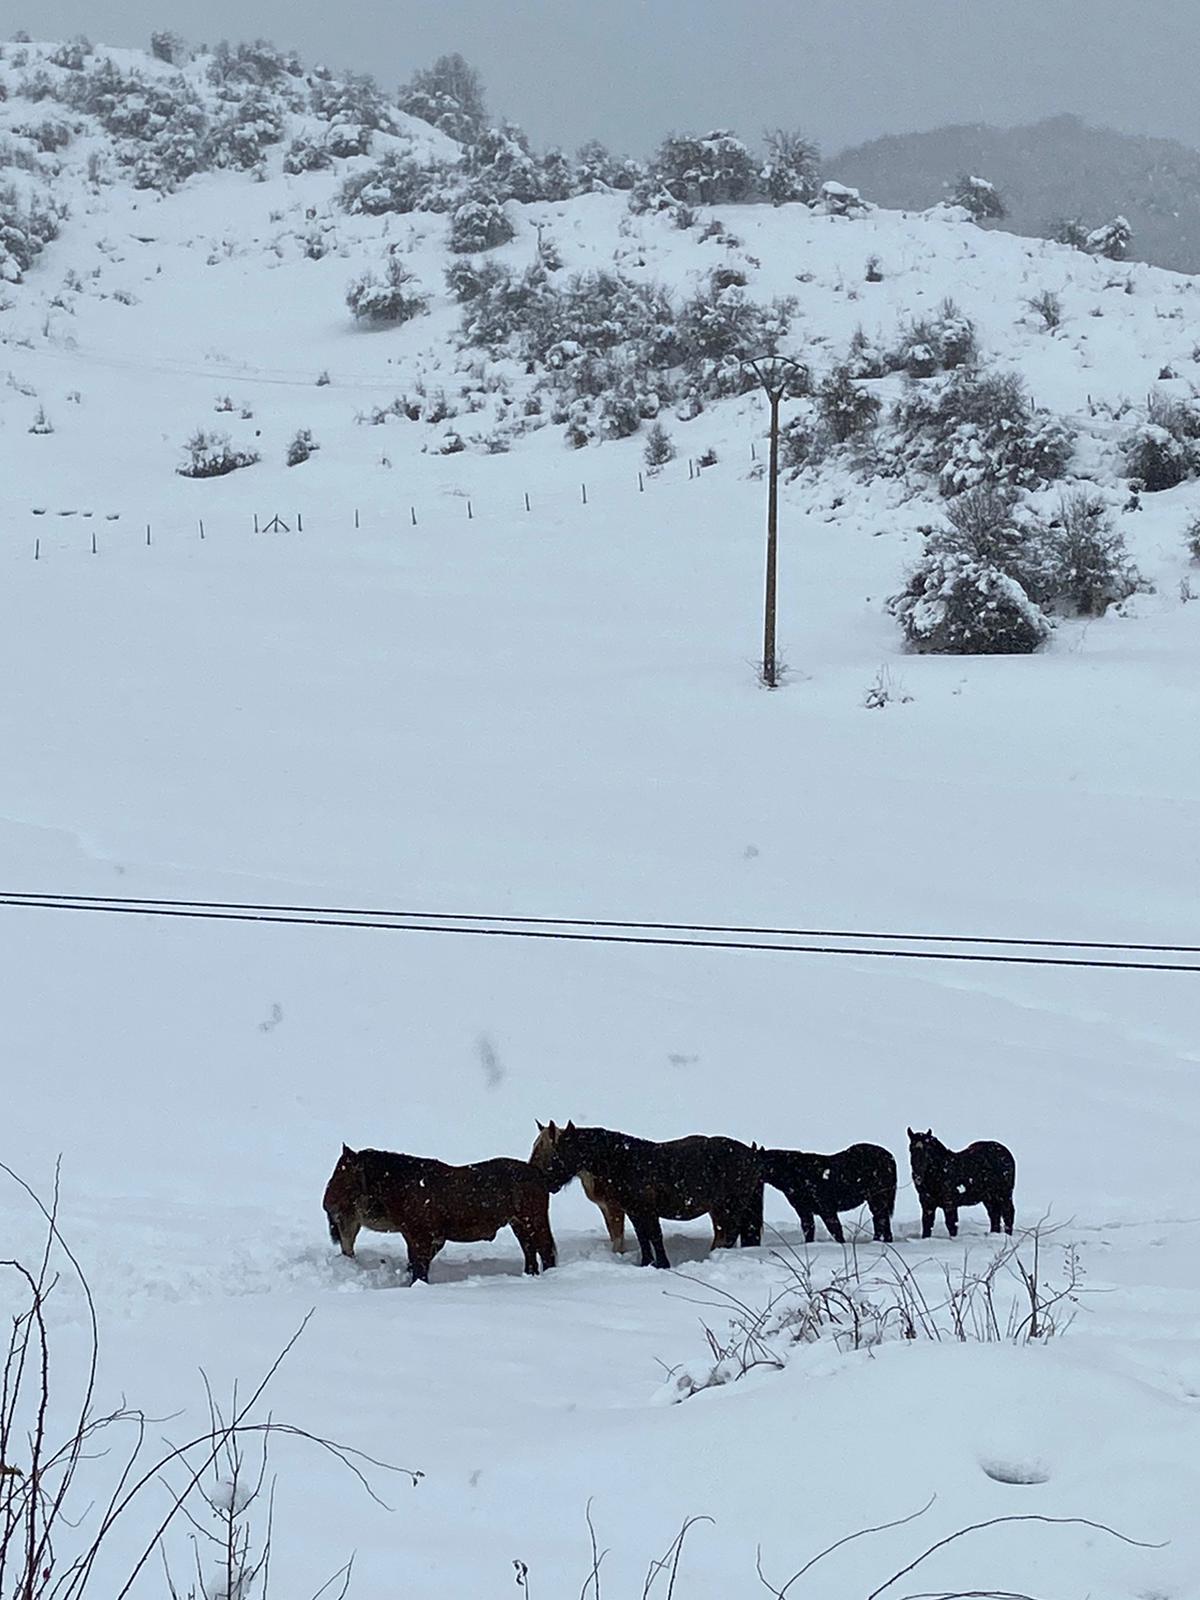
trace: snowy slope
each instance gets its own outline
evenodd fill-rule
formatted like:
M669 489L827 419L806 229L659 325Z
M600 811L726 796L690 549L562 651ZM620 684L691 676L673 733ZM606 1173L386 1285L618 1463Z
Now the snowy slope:
M571 270L612 263L684 292L718 261L737 260L756 298L795 294L794 348L820 368L862 327L882 339L950 294L976 322L984 350L1081 431L1075 466L1105 493L1152 588L1094 622L1064 621L1032 658L907 657L884 606L941 510L931 490L829 464L783 491L780 633L793 675L776 696L755 687L761 599L763 408L751 396L670 424L680 457L639 491L642 437L571 452L554 426L527 433L506 454L438 454L441 424L355 421L399 393L471 386L445 285L445 217L348 218L333 203L342 173L206 174L163 199L120 182L89 188L83 138L53 181L71 215L0 311L0 671L0 839L6 888L475 912L1196 943L1199 607L1184 602L1184 528L1200 499L1186 484L1123 514L1116 411L1155 385L1188 394L1197 337L1194 280L1105 262L938 216L829 217L798 206L721 210L734 249L600 195L516 209L517 237L495 255L525 265L543 226ZM263 1370L310 1306L316 1313L271 1391L275 1412L427 1475L383 1512L326 1462L281 1449L275 1580L279 1594L309 1593L355 1547L357 1595L500 1593L523 1560L535 1595L578 1593L590 1568L589 1499L612 1593L635 1592L686 1516L713 1517L689 1536L677 1592L701 1598L753 1590L756 1545L779 1584L824 1545L937 1500L922 1519L831 1556L823 1592L861 1596L956 1527L1013 1512L1098 1520L1165 1549L1134 1549L1081 1526L1008 1525L948 1548L896 1593L988 1588L1096 1596L1199 1595L1200 1352L1193 1156L1200 1115L1195 977L186 923L4 909L4 1160L43 1189L61 1152L64 1231L88 1271L102 1322L101 1396L202 1419L201 1365L219 1392ZM1007 1141L1018 1154L1018 1223L1052 1219L1046 1279L1072 1246L1086 1275L1073 1326L1044 1347L889 1341L874 1353L801 1345L787 1365L670 1405L666 1370L706 1362L705 1332L777 1292L800 1231L780 1196L769 1193L770 1246L709 1259L703 1223L667 1227L677 1277L610 1257L597 1214L574 1186L554 1200L561 1268L526 1282L513 1240L446 1248L427 1288L405 1289L397 1240L368 1237L356 1267L331 1255L319 1198L342 1139L461 1160L524 1151L550 1115L661 1137L700 1130L819 1150L876 1139L899 1157L898 1251L934 1297L944 1268L978 1270L994 1249L971 1212L960 1240L922 1243L905 1161L905 1124ZM345 285L399 236L431 311L394 333L354 329ZM258 466L207 482L175 475L185 438L215 425L263 454ZM38 1220L13 1188L0 1191L4 1255L33 1252ZM82 1304L67 1283L53 1311L64 1367L80 1350ZM1025 303L1043 287L1062 296L1063 326L1046 333ZM322 448L293 470L282 454L302 426ZM822 1236L810 1253L818 1279L844 1259ZM319 261L303 252L314 219L336 242ZM862 703L882 671L894 696L880 711ZM16 126L31 113L11 92L0 115ZM868 1275L887 1268L875 1245L858 1245ZM487 409L455 420L486 435ZM55 431L26 431L41 405Z

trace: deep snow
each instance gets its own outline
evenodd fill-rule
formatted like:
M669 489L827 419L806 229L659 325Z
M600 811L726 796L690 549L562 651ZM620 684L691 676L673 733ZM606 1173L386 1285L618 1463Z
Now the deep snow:
M427 1475L382 1512L323 1460L280 1449L276 1592L305 1594L356 1547L356 1595L500 1593L522 1559L537 1597L579 1592L591 1563L584 1513L590 1499L609 1593L636 1592L686 1515L715 1518L689 1535L678 1591L698 1599L754 1590L755 1546L778 1581L843 1534L933 1505L921 1520L832 1555L808 1591L861 1596L953 1528L1010 1512L1098 1519L1165 1550L1122 1547L1088 1529L1013 1524L951 1547L897 1592L987 1587L1101 1597L1200 1595L1200 1355L1195 1158L1200 1098L1196 977L550 944L417 934L170 923L4 908L3 1158L43 1190L61 1152L64 1231L87 1269L102 1319L101 1395L202 1417L201 1365L220 1392L261 1372L311 1306L316 1315L270 1391L275 1412ZM162 202L120 187L87 196L0 316L10 387L0 390L0 850L7 889L1196 944L1199 606L1181 601L1193 487L1150 498L1121 522L1154 589L1095 623L1064 623L1031 659L904 658L884 607L937 504L831 471L783 495L780 633L793 675L775 696L756 688L764 491L747 470L764 418L755 400L728 402L673 428L681 458L639 494L640 439L573 454L547 429L503 456L422 454L433 429L356 424L354 413L451 364L449 304L395 335L356 334L341 303L346 280L378 249L380 222L337 220L343 251L316 263L266 244L330 198L332 178L201 178ZM1019 1223L1050 1215L1087 1272L1076 1322L1045 1349L891 1343L873 1354L805 1346L787 1367L672 1405L660 1404L666 1370L704 1358L724 1291L761 1304L780 1281L772 1248L705 1259L703 1224L667 1229L679 1277L610 1258L598 1215L573 1187L553 1205L563 1266L526 1282L513 1240L445 1250L427 1288L404 1289L396 1240L365 1238L357 1267L331 1253L319 1195L343 1139L461 1160L525 1151L547 1116L616 1125L653 1138L703 1130L816 1149L877 1139L901 1159L898 1248L928 1276L992 1249L973 1213L959 1242L920 1242L904 1158L905 1123L1008 1142L1017 1153ZM1079 460L1114 496L1113 425L1088 414L1087 398L1140 398L1168 360L1191 372L1195 283L933 218L877 213L849 223L794 208L730 210L760 293L796 292L804 340L893 324L952 291L996 354L1084 428ZM618 199L531 208L506 255L524 261L545 218L573 268L629 247ZM213 483L174 477L180 444L200 424L262 430L263 465ZM648 218L636 225L647 272L682 283L709 261L696 239ZM74 296L74 315L49 306L67 269L87 266L137 303ZM39 1233L30 1207L0 1189L1 1254L30 1254ZM438 288L445 218L414 221L414 267ZM79 1347L80 1300L63 1285L53 1324L68 1367ZM1069 312L1060 334L1036 331L1023 301L1050 285ZM288 471L281 450L297 426L313 427L321 453ZM862 703L881 668L900 693L880 711ZM781 1197L768 1196L778 1243L799 1238ZM225 392L256 413L246 424L211 412ZM1045 1477L1036 1485L995 1482L996 1465ZM719 462L691 480L686 461L711 445ZM882 257L884 283L861 283L868 255ZM57 431L25 432L39 402ZM253 534L276 511L292 531ZM842 1253L818 1241L818 1273Z

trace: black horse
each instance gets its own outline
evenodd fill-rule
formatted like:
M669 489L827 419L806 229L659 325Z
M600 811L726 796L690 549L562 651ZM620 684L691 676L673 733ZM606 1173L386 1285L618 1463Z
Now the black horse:
M860 1142L832 1155L769 1148L761 1152L765 1181L781 1190L799 1217L806 1243L812 1243L815 1236L815 1217L819 1216L833 1239L844 1244L844 1234L837 1213L868 1205L872 1216L875 1241L892 1242L891 1222L897 1189L897 1168L892 1154L881 1146Z
M552 1123L540 1133L532 1158L555 1193L584 1171L601 1180L613 1203L626 1213L641 1246L641 1265L669 1268L660 1219L690 1220L708 1213L713 1218L714 1249L761 1244L764 1182L759 1152L733 1138L694 1136L659 1143L600 1128L578 1128L570 1121L561 1129Z
M950 1150L928 1130L923 1133L908 1129L912 1178L922 1205L922 1238L930 1238L937 1209L942 1209L950 1237L957 1237L959 1208L982 1203L987 1209L990 1233L1012 1233L1015 1212L1013 1199L1016 1171L1015 1158L1005 1145L992 1140L977 1141L960 1151Z

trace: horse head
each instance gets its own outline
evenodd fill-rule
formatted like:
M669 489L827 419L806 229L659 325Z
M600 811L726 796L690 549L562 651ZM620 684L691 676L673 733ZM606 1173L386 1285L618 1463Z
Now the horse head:
M539 1131L530 1154L530 1163L542 1173L552 1191L556 1192L578 1175L581 1164L577 1154L576 1128L572 1120L560 1128L553 1120L547 1124L537 1123Z

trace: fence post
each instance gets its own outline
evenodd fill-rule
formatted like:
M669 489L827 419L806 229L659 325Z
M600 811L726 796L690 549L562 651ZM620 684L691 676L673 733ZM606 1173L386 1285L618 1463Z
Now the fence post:
M93 531L91 537L91 552L93 555L97 554L97 539L95 531Z
M354 525L356 530L360 528L360 514L358 509L356 508L355 512Z
M473 511L472 502L468 497L467 504L467 512L468 520L473 520Z
M151 544L151 525L148 523L146 527L146 542L148 548Z
M303 530L302 517L302 513L297 512L296 520L297 522L297 532L301 534Z
M259 520L257 512L255 512L253 521L254 533L258 534L260 530L259 525Z
M413 527L418 526L418 521L415 506L410 506L411 520Z
M524 503L526 512L531 511L530 498L527 490L524 495Z
M638 481L639 493L644 492L644 483L643 474L640 470L638 473Z
M199 519L198 523L199 531L199 537L202 542L205 538L205 533L203 520Z
M582 504L587 506L587 496L586 483L582 483L581 488Z
M35 540L35 561L40 560L40 537Z

